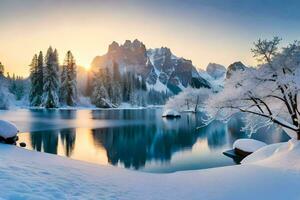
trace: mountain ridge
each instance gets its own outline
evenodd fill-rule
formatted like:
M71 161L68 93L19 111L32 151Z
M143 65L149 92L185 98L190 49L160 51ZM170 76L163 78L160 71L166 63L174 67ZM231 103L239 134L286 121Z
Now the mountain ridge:
M102 67L111 67L113 62L118 63L121 73L128 71L131 71L142 77L146 80L147 86L149 89L153 89L157 91L163 91L175 94L190 86L198 88L202 87L211 88L211 83L201 76L196 68L191 62L193 61L174 55L168 47L152 48L147 49L143 43L136 39L132 42L128 39L121 45L114 41L109 45L107 53L101 56L96 56L93 60L91 66L91 70L96 70Z

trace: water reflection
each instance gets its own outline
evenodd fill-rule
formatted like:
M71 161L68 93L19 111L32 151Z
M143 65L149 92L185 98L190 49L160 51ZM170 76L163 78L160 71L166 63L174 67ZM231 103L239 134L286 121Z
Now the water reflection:
M74 129L64 129L66 130L61 130L60 133L60 138L64 147L65 147L66 156L70 157L75 146L74 143L75 145L76 135L76 130Z
M73 110L51 111L47 112L39 110L27 111L32 113L26 115L33 117L31 126L38 130L20 134L20 142L26 141L28 150L29 149L65 156L76 159L101 164L109 164L122 167L147 171L164 172L169 172L179 170L198 169L221 166L230 165L234 164L234 161L227 157L223 156L222 152L230 148L236 139L247 137L246 133L241 131L242 123L239 116L237 116L225 124L218 121L214 121L207 126L197 130L196 127L202 123L203 116L194 114L186 113L179 119L169 120L161 118L161 110L157 109L146 109L144 110L119 110L77 111ZM274 142L285 141L289 138L280 131L273 135L257 133L253 136L269 143ZM45 128L39 131L39 126L45 126L49 129L44 131ZM60 124L67 124L69 128L65 128Z

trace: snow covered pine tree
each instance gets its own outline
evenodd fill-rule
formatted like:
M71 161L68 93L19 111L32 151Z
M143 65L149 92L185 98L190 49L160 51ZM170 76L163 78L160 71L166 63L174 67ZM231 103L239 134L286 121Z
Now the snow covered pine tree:
M57 108L59 105L58 93L59 81L58 74L59 70L58 57L57 52L55 49L54 52L51 46L47 49L47 53L45 59L44 77L43 98L43 105L47 108Z
M77 84L76 80L77 76L76 69L76 64L73 56L71 52L72 51L68 51L65 58L64 63L62 67L61 78L61 82L59 94L60 103L64 105L73 106L76 104L77 94Z

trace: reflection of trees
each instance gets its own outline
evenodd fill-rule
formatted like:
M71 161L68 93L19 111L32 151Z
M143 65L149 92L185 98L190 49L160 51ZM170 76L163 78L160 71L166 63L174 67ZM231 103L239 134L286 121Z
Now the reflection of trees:
M130 120L143 120L150 115L154 113L146 109L134 110L130 110L123 109L125 110L105 110L105 112L102 111L104 110L93 110L92 113L92 118L95 119L103 119L107 120L111 119Z
M74 149L76 137L76 130L74 129L65 129L60 131L60 136L62 143L64 147L66 156L70 157L69 156L73 153L72 152Z
M202 138L207 138L207 142L210 149L214 149L223 147L226 143L227 130L227 126L221 122L217 121L214 121L209 124L209 125L204 127L199 130L199 137Z
M58 136L58 132L56 131L43 131L39 132L35 132L30 134L31 138L31 144L33 148L34 149L38 151L43 151L48 153L57 154Z
M75 119L76 117L77 111L75 110L60 110L59 112L61 119Z
M58 138L58 132L56 131L43 131L45 132L41 135L43 135L42 139L43 137L43 146L44 152L55 154L57 154Z
M42 149L42 135L44 134L37 132L38 133L34 132L32 133L30 133L31 143L32 148L38 151L41 151Z
M54 154L57 154L58 143L59 135L66 153L66 157L71 155L74 148L75 141L76 137L76 134L75 129L65 129L60 131L44 131L34 132L30 133L31 140L31 144L32 148L38 151L41 151Z

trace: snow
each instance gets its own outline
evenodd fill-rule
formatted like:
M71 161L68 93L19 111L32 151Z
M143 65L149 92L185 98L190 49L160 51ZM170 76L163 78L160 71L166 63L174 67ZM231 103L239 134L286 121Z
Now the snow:
M251 153L254 152L259 149L267 145L266 143L253 139L239 139L235 141L233 145L233 148L236 149L242 150L242 151Z
M147 88L150 89L152 89L159 92L169 92L169 90L167 86L161 82L159 81L161 80L157 79L156 83L152 85L152 84L145 83L147 84Z
M285 143L280 143L266 146L266 147L260 149L244 159L242 162L244 164L253 164L262 166L266 166L272 168L283 168L287 170L295 170L300 171L300 143L297 139L292 139Z
M291 141L288 143L283 143L264 147L251 155L247 159L251 157L256 157L264 152L268 149L272 149L273 154L260 161L259 160L249 163L245 162L241 165L201 170L185 171L167 174L154 174L128 170L107 166L95 165L65 158L49 154L31 151L10 145L0 144L0 175L1 187L5 189L0 194L0 199L82 199L177 199L234 200L242 199L245 200L262 200L267 199L282 200L286 199L293 200L299 199L300 193L300 175L299 166L300 150L298 141Z
M16 126L12 123L8 121L2 120L0 120L0 136L6 139L9 138L16 136L19 131L18 130Z
M164 111L162 115L162 117L180 117L181 116L180 113L175 110L169 109L168 109Z
M199 70L199 72L198 72L200 77L201 77L209 82L211 86L213 91L216 92L217 92L221 91L224 87L225 80L226 76L226 74L224 74L224 75L217 78L216 79L214 78L205 71L203 70Z
M199 111L203 111L203 102L207 100L212 92L210 89L204 88L197 89L195 88L187 87L181 92L175 96L171 97L166 103L165 105L165 109L175 109L180 112L185 111L194 111L192 112Z

